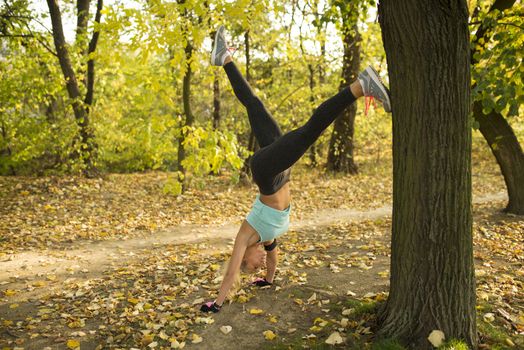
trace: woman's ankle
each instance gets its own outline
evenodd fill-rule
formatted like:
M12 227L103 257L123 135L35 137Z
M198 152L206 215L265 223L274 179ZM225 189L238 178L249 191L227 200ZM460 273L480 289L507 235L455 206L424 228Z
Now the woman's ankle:
M355 80L352 84L351 82L349 89L350 87L351 92L355 98L358 98L364 96L363 90L361 85L359 81L357 80Z
M228 55L224 60L223 66L224 65L225 65L231 62L233 62L231 55Z

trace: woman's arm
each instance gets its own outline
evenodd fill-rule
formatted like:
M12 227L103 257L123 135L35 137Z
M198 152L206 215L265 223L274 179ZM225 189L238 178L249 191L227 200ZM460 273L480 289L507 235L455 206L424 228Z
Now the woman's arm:
M249 243L252 233L246 226L246 221L241 226L239 231L235 239L233 250L226 273L221 284L218 295L216 301L217 305L222 305L227 297L228 293L234 282L236 277L239 273L242 261L247 247L248 247Z
M278 261L278 247L276 247L272 250L267 252L266 263L266 281L270 283L273 283L273 281L275 274Z

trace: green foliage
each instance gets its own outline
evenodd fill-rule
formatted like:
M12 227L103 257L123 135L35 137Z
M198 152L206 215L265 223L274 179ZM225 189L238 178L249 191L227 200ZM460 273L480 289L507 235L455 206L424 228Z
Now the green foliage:
M169 177L164 184L163 188L163 192L164 194L168 194L176 197L177 196L181 194L183 190L182 179L183 181L183 176L180 172L175 172L174 175Z
M235 133L205 129L201 127L184 127L183 130L186 136L184 139L184 146L186 146L190 153L183 162L183 167L197 176L201 176L211 172L217 174L226 162L235 169L239 170L243 164L243 157L247 156L246 150L237 148Z
M472 93L474 100L482 101L483 111L486 115L493 110L509 117L519 115L519 107L524 103L524 87L523 83L524 71L522 48L524 44L524 13L521 6L521 2L517 1L513 7L501 13L497 10L489 12L487 7L483 8L474 20L480 23L485 23L489 30L490 40L486 42L483 38L477 39L473 34L472 39L474 53L474 58L479 62L472 67L472 79L474 86Z
M210 34L220 24L225 24L230 34L232 46L239 47L234 59L242 71L245 66L244 32L249 31L251 85L285 132L303 124L317 105L339 89L342 52L341 34L357 21L362 40L362 67L372 63L385 79L385 58L378 24L374 22L376 0L350 2L337 0L293 2L237 0L187 1L138 0L133 2L117 2L104 6L101 25L94 28L91 17L86 36L99 29L100 37L97 49L90 57L94 59L96 72L94 103L90 110L90 122L94 130L97 153L96 166L103 172L123 172L178 169L178 138L184 134L187 157L183 162L190 180L227 170L233 178L238 178L239 168L248 154L246 150L250 130L244 107L235 99L223 69L209 66ZM0 51L0 174L34 174L76 172L82 167L73 156L79 134L58 62L45 46L52 47L52 36L37 22L45 22L47 14L29 8L27 1L12 2L11 10L2 5L0 13L15 12L20 16L15 22L0 21L0 29L15 36L1 38ZM489 3L482 0L474 22L489 20L493 28L492 39L476 56L479 60L472 73L475 81L474 99L482 99L486 111L493 109L511 115L518 114L517 106L522 104L522 56L520 51L523 43L521 10L512 9L503 13L488 13ZM356 141L364 140L360 146L371 147L375 141L389 137L390 124L376 122L384 115L372 111L367 118L357 117ZM182 79L189 63L193 72L191 105L195 121L191 128L186 128L182 102ZM82 55L87 38L76 38L68 44L80 83L85 73L82 68L88 58ZM213 110L213 84L215 76L219 78L221 111L220 129L214 130L210 127ZM64 18L76 17L76 9L71 1L60 5ZM330 134L328 129L316 144L320 153L325 152ZM191 56L187 56L185 49L189 43L193 48ZM325 41L328 45L323 53L320 43Z

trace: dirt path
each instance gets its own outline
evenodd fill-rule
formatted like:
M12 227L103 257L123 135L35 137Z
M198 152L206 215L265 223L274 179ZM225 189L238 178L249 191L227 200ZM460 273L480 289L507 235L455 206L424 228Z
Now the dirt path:
M130 259L147 249L164 245L195 243L204 241L213 244L218 249L223 249L235 236L240 222L231 222L223 225L206 227L191 225L180 226L160 231L152 235L125 240L113 240L93 242L80 241L64 246L61 250L55 249L23 252L10 255L0 263L0 285L22 283L33 280L45 275L52 274L58 277L91 277L101 275L109 266L113 267L123 265ZM391 215L391 206L384 207L366 211L360 211L352 209L324 209L292 223L290 228L295 231L307 228L313 229L339 222L357 221L366 219L372 220ZM473 203L483 203L507 199L507 195L502 192L483 196L474 199Z

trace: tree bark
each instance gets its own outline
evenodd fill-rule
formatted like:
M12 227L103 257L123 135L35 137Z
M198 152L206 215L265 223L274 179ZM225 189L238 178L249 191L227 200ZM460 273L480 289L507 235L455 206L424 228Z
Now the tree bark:
M358 173L358 167L354 160L354 124L358 105L354 103L343 111L341 115L335 120L329 146L327 162L327 168L332 171L353 174ZM360 66L360 38L357 23L350 23L347 18L354 18L355 20L359 17L352 13L351 17L343 17L343 41L344 51L342 77L341 81L340 90L346 87L357 78Z
M103 6L103 0L97 0L97 8L95 18L95 28L93 32L93 35L89 43L87 54L88 55L87 68L87 83L86 88L87 88L85 100L84 101L87 109L89 113L89 111L93 103L94 88L95 70L95 63L94 58L90 57L92 53L94 53L96 49L100 33L96 25L100 25L101 13Z
M190 62L191 56L192 58L193 49L192 45L188 41L185 48L186 66L186 71L183 80L183 106L185 118L185 122L183 126L192 126L194 121L194 117L192 113L191 104L191 84L192 72ZM178 170L182 175L181 181L182 181L183 188L185 191L185 184L186 170L182 163L186 157L186 151L183 143L185 139L185 134L182 129L178 141Z
M507 212L519 215L524 215L524 154L521 146L513 130L505 118L499 112L491 111L487 116L483 112L481 101L476 101L473 106L473 116L480 126L480 130L497 161L506 184L509 200L505 210ZM471 50L470 57L472 66L478 63L475 57L477 45L485 46L489 42L491 35L490 31L491 29L489 22L484 22L479 27L475 35L475 38L471 46ZM502 11L511 8L514 4L516 0L496 0L490 8L489 13L495 10Z
M1 119L0 118L1 123L0 128L1 134L6 143L6 147L4 150L0 149L0 156L4 154L8 156L9 162L11 162L12 156L12 151L9 145L9 141L7 137L7 131L3 120ZM16 172L12 164L9 164L9 170L11 171L11 175L15 176Z
M80 129L80 149L78 157L82 160L85 165L85 175L90 176L96 174L96 169L94 164L95 150L94 137L90 125L88 109L81 103L81 94L74 70L71 62L64 35L60 10L56 0L47 0L51 18L53 31L53 37L59 61L66 83L66 87L69 97L72 101L72 105L76 121Z
M221 119L220 110L220 86L218 76L217 74L214 75L213 86L213 106L212 125L214 130L217 130L219 128ZM216 34L216 31L212 31L210 35L212 41L213 41Z
M465 1L443 1L389 0L379 3L379 15L391 86L393 118L393 211L390 291L388 299L379 317L379 336L396 338L412 349L422 350L433 348L426 338L434 330L442 330L447 338L463 339L471 348L476 348L477 342L475 306L475 285L473 257L471 199L471 128L468 116L470 105L470 75L468 10Z
M524 153L513 130L504 117L499 113L493 111L486 115L483 112L482 102L476 101L473 105L473 115L475 119L480 125L479 129L491 150L501 170L507 188L509 200L505 210L507 212L519 215L524 215Z
M313 65L310 63L308 64L309 76L309 80L310 96L309 98L311 106L315 105L314 104L315 100L314 91L315 86L315 82L314 78L315 72ZM318 141L317 139L309 148L308 157L310 161L310 166L315 168L318 164L317 155L317 145ZM312 113L314 112L315 108L313 107L312 109Z

